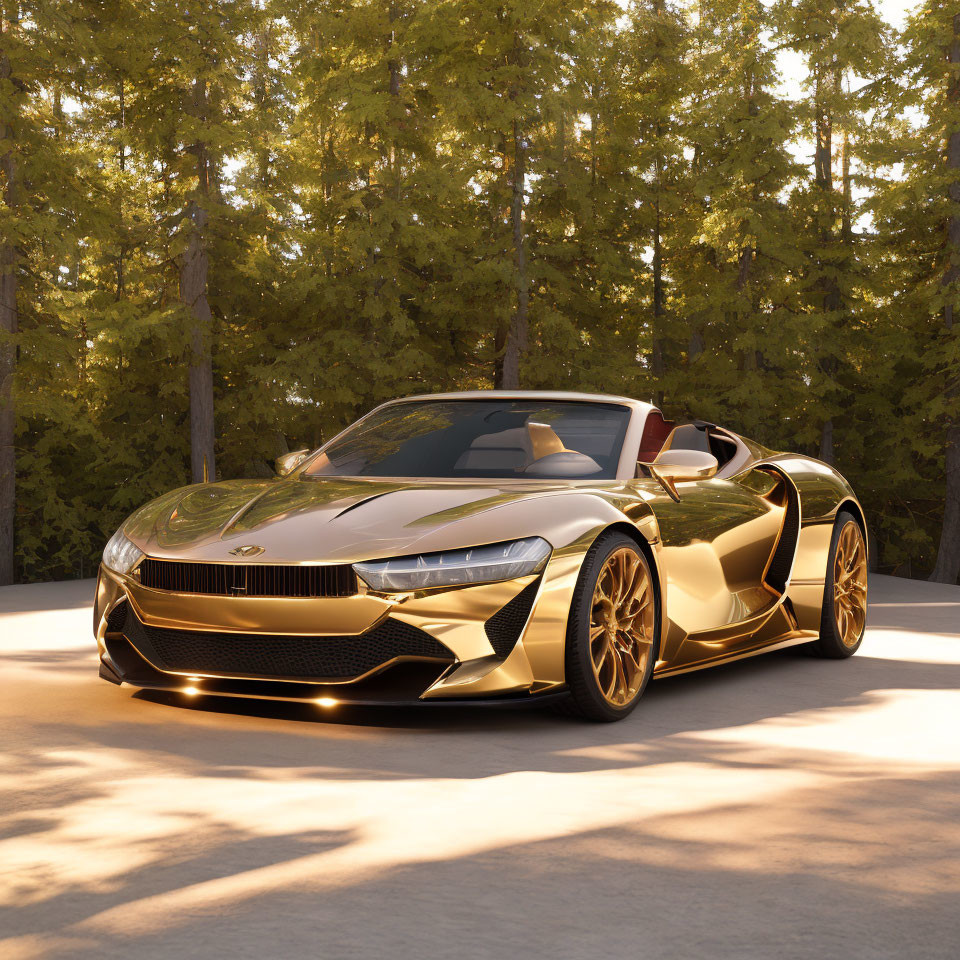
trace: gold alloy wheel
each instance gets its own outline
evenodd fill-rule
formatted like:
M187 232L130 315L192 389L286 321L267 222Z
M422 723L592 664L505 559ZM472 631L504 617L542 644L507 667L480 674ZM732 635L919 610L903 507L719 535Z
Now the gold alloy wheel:
M654 639L654 597L651 577L646 563L638 553L628 547L621 547L608 557L598 577L592 600L589 638L592 667L601 693L607 702L615 706L625 706L635 697L643 682Z
M863 536L859 526L855 521L849 520L844 525L839 535L834 562L833 578L834 588L834 614L838 635L845 646L852 647L859 641L865 624L867 587L867 566L866 549Z

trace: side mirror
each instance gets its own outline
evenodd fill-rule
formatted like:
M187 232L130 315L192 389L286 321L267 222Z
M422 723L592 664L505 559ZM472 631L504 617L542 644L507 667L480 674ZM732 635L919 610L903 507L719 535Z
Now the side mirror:
M641 463L661 485L672 499L679 502L680 497L676 489L676 483L681 482L708 479L717 473L719 466L717 458L710 454L702 451L679 449L662 451L651 463Z
M289 475L294 470L304 461L309 453L309 448L287 453L282 455L276 459L275 464L276 473L281 477Z

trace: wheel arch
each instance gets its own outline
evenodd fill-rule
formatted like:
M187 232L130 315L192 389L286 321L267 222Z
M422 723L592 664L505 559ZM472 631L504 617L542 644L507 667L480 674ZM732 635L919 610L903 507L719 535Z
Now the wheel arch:
M650 563L658 594L661 592L659 561L651 544L635 526L625 521L619 521L611 524L599 531L594 541L604 534L611 532L621 532L631 537L641 547Z
M664 588L664 581L659 558L653 544L632 524L627 521L617 521L605 527L599 531L594 539L594 543L602 536L607 533L616 532L624 533L638 544L649 564L654 583L654 588L659 610L660 620L660 627L655 654L659 656L665 634L667 621L666 608L666 592Z
M868 529L864 513L859 503L852 498L845 498L838 504L837 513L846 510L853 514L861 528L865 538L868 536Z
M837 511L838 515L841 511L848 511L853 515L861 529L867 547L868 569L871 555L871 542L868 528L863 510L859 503L854 499L849 497L844 499L838 504Z

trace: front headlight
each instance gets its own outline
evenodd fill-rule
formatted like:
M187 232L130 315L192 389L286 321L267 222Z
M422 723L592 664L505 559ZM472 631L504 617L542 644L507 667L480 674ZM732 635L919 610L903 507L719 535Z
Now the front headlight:
M380 592L405 592L433 587L461 585L506 580L533 574L541 570L551 552L550 544L538 536L498 544L371 562L355 563L352 568L374 590Z
M118 530L107 543L103 553L103 563L112 570L125 575L133 568L143 555L142 551L119 530Z

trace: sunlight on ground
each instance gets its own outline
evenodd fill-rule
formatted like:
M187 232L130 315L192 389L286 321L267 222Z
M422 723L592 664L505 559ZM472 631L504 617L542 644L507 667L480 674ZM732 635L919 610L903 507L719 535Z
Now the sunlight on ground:
M655 875L718 876L740 884L746 875L795 886L798 876L871 893L879 912L902 901L960 894L956 797L960 760L956 731L960 708L960 641L946 634L882 626L872 629L858 658L839 664L780 654L690 678L658 681L634 718L613 726L588 726L534 714L382 714L343 725L268 714L195 710L140 699L95 679L86 608L5 615L0 650L7 694L0 703L6 748L0 762L0 904L7 913L0 953L5 957L96 955L108 945L120 952L176 929L223 923L271 894L327 896L374 887L388 875L427 864L480 862L499 851L513 850L538 883L558 883L553 865L571 857Z

